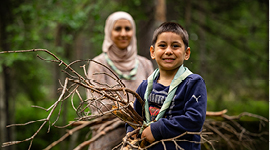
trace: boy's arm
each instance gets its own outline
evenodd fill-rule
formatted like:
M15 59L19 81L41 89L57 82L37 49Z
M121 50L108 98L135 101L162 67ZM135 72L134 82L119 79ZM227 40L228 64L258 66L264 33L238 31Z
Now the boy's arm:
M177 112L181 112L182 113L171 117L170 119L164 118L162 118L156 122L152 123L151 126L151 130L154 137L157 140L165 139L174 137L179 135L187 131L193 132L197 132L201 131L205 119L206 113L207 98L207 94L206 87L204 81L200 76L196 75L191 78L185 86L185 90L181 91L185 93L184 99L185 103L184 104L183 110L173 110L173 115L179 113Z

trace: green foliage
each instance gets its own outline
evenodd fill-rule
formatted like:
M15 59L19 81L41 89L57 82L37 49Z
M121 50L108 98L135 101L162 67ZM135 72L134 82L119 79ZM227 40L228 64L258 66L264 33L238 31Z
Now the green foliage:
M211 97L207 99L209 100L208 101L207 110L212 111L218 111L226 109L228 110L228 115L238 115L243 112L247 112L255 114L262 116L266 118L269 118L269 107L268 102L264 101L258 101L251 99L245 98L247 99L237 100L230 100L212 99L211 98ZM255 119L253 118L247 118L250 119ZM247 121L249 120L244 120ZM255 120L257 120L256 118Z
M229 115L236 115L242 112L254 113L268 118L268 94L269 90L268 83L268 17L267 12L269 2L248 0L244 2L236 0L203 1L199 3L195 1L191 1L190 23L188 24L186 0L167 0L167 20L178 22L188 29L190 38L191 58L184 64L195 73L199 73L205 80L208 91L208 111L219 111L227 108ZM37 48L42 48L50 50L67 63L77 59L88 59L100 54L104 35L105 20L111 13L120 10L129 12L135 20L137 27L137 35L144 35L143 30L142 22L150 24L154 21L155 1L131 0L114 0L110 1L100 0L71 0L67 1L61 0L52 0L44 1L40 0L30 1L25 0L13 7L11 14L14 20L5 28L8 35L6 41L10 46L10 50L19 50ZM35 53L0 54L0 73L3 65L12 68L11 74L13 91L16 91L14 95L16 100L16 123L22 123L43 118L48 114L44 111L36 108L31 108L31 104L48 107L57 99L52 97L54 81L53 73L58 74L54 69L54 64L38 60ZM42 130L34 141L33 149L41 149L60 137L58 129L52 128L49 134ZM23 139L33 134L38 129L38 124L32 124L31 127L27 126L27 130L23 127L15 128L18 132L17 139ZM67 121L73 120L76 116L68 103ZM27 149L29 143L22 143L18 148ZM53 59L46 54L40 53L45 59ZM138 45L138 49L141 50L142 45ZM142 38L137 36L138 41ZM204 44L204 51L201 50ZM204 14L204 19L200 16ZM205 37L201 34L202 30ZM59 120L60 125L62 120Z
M55 100L46 100L35 102L29 100L26 94L21 93L17 95L16 100L16 114L15 112L16 119L16 123L26 123L24 122L39 120L47 117L49 113L44 110L37 108L32 107L33 105L40 106L41 106L47 109L48 108L52 105ZM33 144L32 149L43 149L53 142L59 139L62 135L59 134L59 130L61 130L61 129L51 126L50 129L48 124L48 122L40 132L39 132L34 140ZM29 124L29 125L16 127L17 139L18 140L22 140L26 138L30 137L36 132L39 127L43 122L34 122L36 123ZM69 103L68 110L69 113L67 119L68 121L73 120L77 117L74 110L72 110L72 108ZM57 118L59 108L58 106L56 110L53 114L50 121L51 125ZM29 146L29 142L24 142L17 146L17 149L24 149L28 147ZM58 126L63 126L69 123L67 122L63 122L62 118L60 117L56 124ZM58 145L55 149L61 149ZM49 134L48 132L48 128L49 129Z
M217 100L219 97L218 90L227 91L219 94L225 95L228 90L236 94L240 98L248 94L251 97L257 98L258 90L261 95L261 100L268 100L268 50L268 26L265 22L267 18L267 13L263 13L268 10L267 6L262 2L255 3L252 1L248 1L244 3L239 1L231 0L230 2L224 1L211 1L200 4L196 3L192 3L192 7L196 8L192 10L191 23L188 31L192 37L190 41L191 53L191 57L189 61L187 61L187 66L191 68L191 70L202 75L210 92L207 94L214 96ZM178 21L185 26L185 20L181 19ZM205 46L205 50L201 51L202 42ZM202 29L205 35L205 38L201 37ZM205 18L202 20L201 13ZM197 38L193 38L195 34ZM186 12L182 11L183 15Z

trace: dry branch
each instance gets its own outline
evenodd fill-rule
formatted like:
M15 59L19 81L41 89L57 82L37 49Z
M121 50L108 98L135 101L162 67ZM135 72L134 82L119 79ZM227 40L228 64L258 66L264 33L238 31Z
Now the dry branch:
M91 121L74 121L70 123L70 126L76 126L76 127L70 130L65 131L67 132L67 133L59 139L48 146L43 150L48 150L52 148L58 144L63 141L69 136L70 136L74 133L88 126L91 126L95 124L99 124L103 122L103 120L105 120L112 117L112 115L108 114L110 115L105 115L101 117Z
M165 141L173 141L178 149L182 149L176 142L180 140L179 138L187 134L195 134L200 135L202 140L201 143L208 143L214 150L214 140L210 140L211 137L225 140L231 149L235 149L237 145L242 144L247 148L251 148L253 139L260 138L268 133L263 132L255 133L250 132L237 122L241 117L246 116L258 118L264 126L269 119L257 115L244 112L237 116L232 116L226 115L227 110L223 110L218 112L213 112L207 111L206 115L209 117L221 118L226 121L221 121L206 119L202 132L186 132L176 137L155 142L142 148L140 144L145 139L132 139L131 136L138 133L143 123L142 117L134 110L130 104L132 100L136 98L143 106L144 102L136 92L126 88L122 81L119 78L111 69L104 65L91 59L87 60L76 60L68 64L46 49L34 49L30 50L8 51L1 51L0 54L9 53L40 52L38 51L44 52L52 56L53 60L47 60L38 55L36 56L42 60L57 63L61 66L65 66L63 71L67 76L63 84L59 82L61 86L61 94L57 100L48 108L46 109L40 106L32 106L48 112L48 116L46 118L21 124L13 124L6 127L17 126L24 126L32 123L43 122L37 131L32 136L21 141L16 141L6 142L2 144L2 147L8 146L24 142L30 141L29 148L30 150L33 140L47 122L50 130L50 125L59 128L65 128L72 125L74 128L70 130L58 140L49 145L45 149L47 150L52 148L64 140L69 136L85 127L99 124L103 126L99 128L99 134L96 135L89 140L83 142L74 149L79 150L103 136L123 123L127 123L132 126L135 130L123 138L123 142L114 149L121 147L122 150L125 146L137 149L146 149L158 143L162 143L165 149ZM81 67L84 73L82 76L72 68L72 65L81 62L89 63L91 61L109 70L113 74L104 74L118 83L114 85L109 85L105 83L100 83L88 78L86 73L85 64ZM57 114L56 107L60 110L63 102L70 99L72 107L78 116L74 121L61 127L55 125L60 117L60 111ZM82 88L84 93L87 90L91 91L91 98L84 98L81 96L79 88ZM90 111L89 107L96 109L98 113L93 115ZM57 117L53 122L50 116L56 113ZM80 101L75 101L74 96L78 96ZM101 73L96 73L97 76L105 73L99 72ZM108 121L108 117L113 119ZM111 103L107 104L108 99ZM190 142L197 142L195 141L187 141Z
M242 117L246 116L254 118L258 120L264 126L267 122L268 124L268 119L258 115L245 112L242 113L236 116L231 116L224 114L226 113L220 113L226 110L223 110L223 111L215 113L209 113L211 117L215 116L217 118L218 116L220 121L211 119L206 119L206 120L203 127L206 131L212 132L214 133L212 137L216 142L220 142L224 140L227 146L231 149L236 149L239 147L244 147L247 149L254 149L254 144L259 141L266 140L264 136L268 135L268 133L269 132L261 131L254 133L251 132L247 129L242 126L239 122ZM216 115L211 115L214 114Z
M65 66L63 72L68 76L65 80L64 84L60 83L62 92L58 100L53 103L48 109L43 108L39 106L34 106L35 108L39 108L48 112L49 111L47 118L37 121L42 121L43 123L33 136L24 140L20 141L14 141L3 143L3 147L23 142L30 141L29 150L31 147L32 141L39 132L44 126L49 121L49 129L52 124L53 127L60 117L61 107L62 103L69 98L71 98L72 107L76 112L78 116L77 121L89 120L101 117L107 114L113 114L117 117L119 117L122 121L130 123L135 127L140 127L142 124L142 119L133 109L130 105L130 99L139 99L141 103L142 101L136 92L128 89L125 86L115 73L106 66L100 63L93 60L78 60L74 61L69 64L66 63L60 59L55 55L49 51L45 49L33 49L31 50L9 51L4 51L0 52L0 54L9 53L39 52L38 51L45 52L53 57L53 60L47 60L38 55L37 56L42 60L59 63L59 67L61 66ZM87 74L84 66L82 67L84 70L84 76L81 75L70 66L75 65L73 64L80 62L87 62L92 61L99 65L106 68L111 71L112 75L107 75L116 80L117 84L115 85L107 85L103 83L98 83L98 85L105 85L108 87L101 87L94 85L92 80L87 78ZM82 98L78 89L80 87L89 90L93 93L93 97L89 99L84 99ZM51 117L53 113L56 113L55 108L59 108L59 111L55 120L51 122ZM75 107L73 96L74 98L74 94L78 96L80 100L78 105ZM88 107L93 107L97 109L99 113L97 114L93 114L89 111ZM71 132L69 132L60 139L51 145L54 145L60 142L68 136L69 136ZM22 124L14 124L9 126L29 125L27 124L38 122L36 121L32 121ZM110 100L112 103L109 105L104 103L105 100ZM119 116L122 112L126 118L122 118ZM77 127L74 131L81 128ZM71 124L64 126L65 128ZM116 125L114 122L111 123ZM105 128L108 130L110 128Z

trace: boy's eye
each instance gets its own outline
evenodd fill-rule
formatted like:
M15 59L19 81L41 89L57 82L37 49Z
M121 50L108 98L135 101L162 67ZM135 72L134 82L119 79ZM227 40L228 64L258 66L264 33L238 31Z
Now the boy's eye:
M180 47L180 45L174 45L171 47L176 48Z
M166 47L166 45L164 44L159 44L158 46L162 48Z

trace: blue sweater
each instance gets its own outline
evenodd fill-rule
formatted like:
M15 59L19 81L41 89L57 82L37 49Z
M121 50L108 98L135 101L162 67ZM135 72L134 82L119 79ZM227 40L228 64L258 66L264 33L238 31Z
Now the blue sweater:
M151 124L151 131L156 141L163 139L173 138L182 134L187 131L192 132L201 132L202 128L206 116L207 98L207 93L205 83L203 79L200 75L194 74L190 74L178 87L176 93L172 101L170 107L166 111L164 117L155 122ZM153 84L153 89L149 96L149 109L152 121L154 120L160 109L165 99L168 94L169 86L164 86L160 84L155 80ZM197 143L184 141L179 141L176 143L186 150L201 150L201 145ZM140 85L136 91L143 100L146 89L147 85L147 80L144 80ZM200 142L200 135L185 135L179 139ZM134 108L138 113L138 114L142 115L142 106L136 99L134 103ZM166 148L168 150L172 150L176 149L176 145L172 142L165 142ZM164 148L161 142L148 149L150 150L163 150ZM127 132L134 130L131 126L127 125L126 128Z

